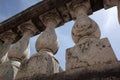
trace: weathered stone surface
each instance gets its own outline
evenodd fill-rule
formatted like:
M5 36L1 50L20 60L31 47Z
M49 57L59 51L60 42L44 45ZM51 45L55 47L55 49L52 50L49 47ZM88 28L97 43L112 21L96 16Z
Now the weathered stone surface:
M78 15L76 15L77 14L80 13L79 16L80 16L80 14L82 15L91 14L92 13L91 5L90 5L90 0L71 0L69 3L67 3L67 6L69 10L72 17L72 18L78 18L76 16L78 16ZM84 14L83 11L86 13ZM82 14L81 14L82 13Z
M46 29L39 37L36 42L36 49L38 53L32 56L29 60L22 64L20 69L16 77L17 78L19 78L27 76L32 76L38 74L45 75L49 75L60 72L60 68L59 63L55 57L54 58L54 53L55 55L57 51L59 47L58 48L58 44L57 37L55 32L55 28L61 21L60 19L59 21L59 16L56 14L55 13L56 10L52 10L51 12L47 12L47 13L41 16L40 17L41 21L43 22L46 27Z
M84 16L78 16L72 29L72 38L75 43L78 43L81 39L82 38L85 36L88 37L86 36L91 36L99 39L101 34L100 33L99 27L98 27L97 23L88 17Z
M16 42L18 43L13 44L9 51L8 52L8 56L10 59L14 58L18 58L19 62L20 61L24 59L28 59L30 56L29 45L29 41L30 37L29 36L28 37L29 33L27 33L19 40L21 41Z
M73 39L76 44L73 48L68 49L68 52L73 53L72 56L73 61L69 61L73 64L72 69L81 67L80 69L81 73L81 77L78 79L76 78L75 73L75 78L69 77L70 72L72 76L76 71L67 72L60 75L64 75L63 76L55 78L55 74L54 77L49 77L45 76L47 80L50 79L55 80L60 79L60 80L64 79L75 80L83 79L92 80L100 79L102 80L119 79L118 74L120 73L116 71L116 69L120 71L117 67L110 65L112 67L108 67L108 65L113 62L116 62L117 60L113 54L113 53L109 44L106 39L104 40L99 40L96 38L100 38L99 28L94 28L98 25L91 20L90 20L87 15L88 14L92 13L92 10L99 9L103 7L103 0L97 1L99 0L50 0L46 0L44 1L46 5L43 4L35 6L27 11L24 11L23 14L19 14L19 15L1 24L0 25L0 32L3 32L8 29L15 27L17 27L13 30L17 33L20 33L16 31L20 28L15 26L17 26L29 20L33 19L34 24L39 24L40 22L39 28L41 32L45 28L41 28L42 21L44 23L43 27L47 27L44 34L44 31L37 45L37 49L38 53L30 58L31 59L27 61L21 66L23 66L20 72L21 73L19 77L20 78L28 76L32 78L32 80L36 80L41 78L34 78L34 75L43 75L41 74L49 75L51 74L60 72L59 69L59 64L55 57L54 56L56 53L58 49L58 44L54 29L56 27L60 25L60 24L75 18L76 16L76 21L75 25L73 29ZM25 54L21 56L21 54L20 55L12 54L13 55L10 59L12 64L10 64L8 62L7 70L4 70L6 67L3 68L3 71L8 72L9 73L5 73L5 75L0 77L3 80L9 80L13 78L8 76L7 75L7 74L12 73L14 68L14 70L14 78L20 64L19 60L25 59L27 57L28 59L28 55L24 55L28 52L28 48L24 51ZM1 52L5 54L0 56L1 61L6 63L7 54L6 50L7 51L11 43L12 42L8 40L10 39L6 39L9 44L2 45L2 48L0 48ZM72 5L68 5L69 7L73 7L72 11L75 11L75 14L70 12L69 14L65 4L71 1L73 1ZM52 11L53 7L56 11L53 18L53 14L46 17L46 12ZM92 2L100 2L101 5L100 8L97 7L93 8ZM21 53L26 46L21 45L23 49L20 49L21 47L18 50L20 51L15 51L11 52ZM120 1L118 0L113 0L115 1L119 1L119 2L114 4L117 4L118 8L118 15L120 16L119 12L120 6ZM30 36L29 33L32 34L37 32L32 28L33 31L28 32L27 37ZM38 19L38 16L40 16L42 15L42 19L39 17L41 19ZM24 41L22 44L24 43L28 45L27 42ZM104 72L107 68L109 69L108 71ZM31 31L31 27L30 26L27 30L30 29ZM23 32L25 31L27 33L26 29L24 29ZM87 77L84 72L84 71L86 71ZM23 38L27 40L29 38ZM71 58L71 55L67 57ZM43 44L41 45L39 47L39 44ZM4 63L0 65L5 65ZM13 68L12 70L11 66L12 65ZM90 72L92 77L90 77ZM112 0L109 1L111 1L110 5L112 2ZM102 68L99 67L102 65ZM2 40L1 42L0 44L2 44ZM79 4L80 2L80 5L76 5ZM60 22L60 23L57 22L61 21ZM72 6L75 5L74 7ZM17 47L19 46L18 44ZM1 56L2 56L2 60L1 57ZM78 65L73 65L76 64ZM41 80L43 79L42 77Z
M32 25L31 21L29 21L25 23L20 26L19 27L19 31L21 31L22 35L22 37L19 41L12 45L13 46L9 49L8 54L8 56L10 60L12 63L14 71L14 77L15 77L20 66L20 62L24 60L25 59L29 59L30 55L30 50L29 43L30 37L34 35L37 31L37 30L33 24Z
M37 74L33 76L29 77L31 76L28 76L17 79L15 80L120 80L120 62L116 62L116 63L100 64L89 66L81 69L81 68L74 69L69 71L55 74L47 76L45 75Z
M35 4L35 5L16 15L5 21L1 23L0 24L0 33L4 33L3 32L8 30L10 29L14 29L14 31L18 31L17 27L23 23L32 19L32 20L36 26L40 30L39 32L43 31L45 28L45 27L40 21L38 18L38 16L39 16L47 12L48 11L49 11L54 8L56 8L61 16L61 20L62 18L63 20L62 24L64 24L68 18L68 15L70 15L69 18L69 20L72 20L70 13L66 13L66 12L70 12L69 11L66 6L67 3L71 1L72 0L51 0L53 1L49 0L45 0L45 1L40 2L37 4ZM98 10L103 8L103 0L90 0L90 3L92 4L90 4L92 8L93 13L94 12ZM66 7L66 9L65 9L60 10L58 9L62 7ZM17 33L18 35L21 33ZM60 26L59 24L58 27Z
M40 74L44 75L42 74L46 75L50 75L56 73L58 73L60 70L59 62L57 60L51 52L44 50L42 51L41 51L38 53L32 56L28 61L24 62L23 63L21 66L16 78L22 78L20 77L30 76L30 77L34 75Z
M16 34L10 30L8 31L7 31L2 34L0 34L0 41L1 39L0 44L0 63L4 63L8 58L7 57L7 53L10 47L10 46L15 39L16 38Z
M89 12L90 14L91 8L90 1L89 0L83 1L74 0L69 3L67 5L71 13L71 15L75 16L76 20L75 19L75 23L72 29L72 38L75 43L75 44L79 42L82 37L87 36L85 37L89 36L96 37L96 38L100 38L100 31L96 22L88 17Z
M66 5L63 4L63 6L62 4L59 8L58 6L58 12L59 10L61 17L62 15L63 22L67 22L71 20L72 19L70 14L66 6ZM62 22L62 24L63 24L63 23Z
M29 51L30 47L29 49L29 43L30 37L34 35L37 31L36 27L30 22L32 21L29 21L25 23L20 26L19 27L19 31L21 31L22 35L22 37L19 41L14 44L13 44L8 53L8 55L10 59L15 58L17 58L21 60L26 59L28 59L30 56L30 49Z
M43 49L47 49L51 50L54 55L55 55L59 47L58 45L57 36L55 31L55 27L57 27L57 23L58 25L61 21L60 17L58 13L56 15L56 9L53 9L53 10L44 14L40 16L41 21L43 22L46 27L46 30L42 33L41 34L37 40L36 43L36 49L38 52Z
M14 76L13 67L10 61L6 62L5 62L1 64L0 65L0 80L13 80Z
M92 38L85 38L83 39L73 47L68 49L67 48L66 55L66 70L68 70L78 68L83 68L89 66L100 64L107 63L116 62L117 60L112 49L110 44L107 38L99 40L100 39Z
M43 49L49 49L54 53L52 54L56 54L56 53L58 49L59 48L56 34L54 28L49 27L47 28L46 29L38 38L36 42L36 49L38 52Z

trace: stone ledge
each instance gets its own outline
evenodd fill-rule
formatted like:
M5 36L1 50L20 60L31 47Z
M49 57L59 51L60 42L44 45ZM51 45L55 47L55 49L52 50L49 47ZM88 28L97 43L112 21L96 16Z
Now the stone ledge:
M45 0L41 2L40 2L37 4L21 12L5 21L1 23L0 24L0 33L4 33L3 32L8 30L11 29L16 32L17 30L17 26L18 26L23 23L29 20L32 20L33 24L35 24L35 25L39 30L40 32L44 30L45 28L45 27L41 21L39 20L38 16L47 12L55 8L57 9L61 16L63 20L63 23L61 24L65 24L64 23L69 21L73 19L71 17L69 13L69 12L66 7L66 3L70 2L72 0ZM90 0L91 6L94 13L96 11L103 8L103 0ZM59 24L58 26L60 26Z
M102 64L96 65L88 67L82 68L83 69L78 68L80 69L75 69L67 72L63 72L61 73L55 74L48 76L37 74L31 77L26 77L19 79L15 79L18 80L120 80L120 62L114 62L116 63Z

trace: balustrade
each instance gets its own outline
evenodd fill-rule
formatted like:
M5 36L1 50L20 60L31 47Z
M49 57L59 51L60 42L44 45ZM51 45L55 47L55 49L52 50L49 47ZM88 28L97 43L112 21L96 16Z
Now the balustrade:
M37 53L33 55L30 58L30 50L29 41L31 37L35 35L38 31L34 24L33 24L31 20L24 23L18 26L18 30L21 34L21 36L22 36L20 40L13 44L11 44L15 41L17 34L10 30L0 34L0 77L4 80L11 80L14 78L18 79L23 77L27 77L37 75L50 75L52 74L61 72L61 70L59 62L56 58L55 55L57 52L59 48L59 44L57 38L57 36L55 30L56 27L61 24L61 23L64 19L62 20L58 10L57 9L53 9L39 16L39 20L38 18L36 19L43 23L46 28L40 35L37 40L35 45ZM67 49L66 52L66 71L69 71L77 68L84 69L93 66L97 65L112 64L110 63L118 62L116 57L107 38L100 39L101 34L100 31L98 24L88 16L88 15L92 13L91 3L90 0L71 0L70 2L66 3L68 9L73 20L75 18L75 22L71 32L72 38L75 44L73 47ZM120 1L118 0L103 0L104 2L104 8L106 9L113 6L117 6L119 22L120 22Z
M9 61L8 56L8 51L12 43L14 42L17 35L18 34L16 34L10 30L5 32L1 34L0 35L0 40L1 38L0 45L0 78L3 80L13 80L14 75L13 71L13 67L11 63L11 61Z
M37 53L30 57L30 59L26 62L22 64L17 76L17 78L21 78L19 77L23 76L21 77L26 76L32 76L38 74L40 74L51 75L51 74L60 72L60 66L58 61L55 57L54 55L56 54L59 47L58 44L57 37L55 32L55 28L60 22L59 18L58 20L59 16L58 18L57 14L54 14L54 10L49 12L45 14L44 13L41 17L40 15L41 22L42 21L46 27L45 31L42 32L38 38L36 42L36 47ZM26 70L26 71L24 70L25 68Z
M18 27L19 28L19 32L20 30L22 34L22 38L18 41L12 45L12 46L8 52L8 56L10 60L12 63L14 70L14 77L15 77L17 73L21 63L23 61L26 59L29 59L30 55L30 52L29 41L32 36L35 35L36 31L37 33L37 30L33 24L32 25L31 21L29 21L23 24Z
M75 46L66 50L66 69L67 71L72 69L81 68L81 69L84 68L95 65L102 64L107 64L108 62L112 63L110 62L117 62L117 60L114 54L114 52L113 52L109 42L107 39L108 38L100 39L100 32L99 27L96 22L92 20L92 19L88 17L88 14L91 8L89 2L90 4L89 0L85 0L87 1L78 1L74 2L74 1L68 4L68 7L75 16L76 20L75 19L75 23L72 29L72 36L74 43L75 41Z

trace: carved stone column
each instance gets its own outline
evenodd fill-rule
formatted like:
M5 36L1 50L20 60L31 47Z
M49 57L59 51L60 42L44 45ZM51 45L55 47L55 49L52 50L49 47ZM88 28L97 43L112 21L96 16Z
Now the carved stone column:
M87 14L89 13L90 9L90 7L89 0L83 1L78 1L76 0L76 2L74 1L70 3L69 4L68 6L69 8L74 14L76 18L75 23L72 30L72 36L74 43L75 41L75 46L66 50L66 69L67 71L72 69L79 68L85 68L90 66L100 64L104 64L105 62L105 64L113 62L116 62L117 60L114 54L114 52L113 52L109 42L107 39L108 38L102 39L100 39L100 31L98 26L96 22L89 18Z
M32 56L29 60L22 64L20 69L16 78L17 78L17 79L22 77L24 76L28 76L32 77L31 76L43 74L48 75L55 73L58 73L60 69L59 63L57 59L56 59L54 55L55 55L59 47L58 48L58 44L57 37L55 32L55 28L60 22L59 17L57 16L59 16L56 12L56 10L52 10L52 11L46 13L40 16L41 21L43 22L46 27L46 30L42 33L41 34L37 40L36 43L36 49L38 53Z
M5 32L1 34L0 35L0 40L1 38L0 42L1 46L0 44L0 63L4 63L6 61L7 57L7 53L10 47L10 46L15 39L15 37L18 35L16 34L10 30L10 31Z
M13 80L14 75L13 77L14 73L13 72L13 68L11 62L11 61L8 60L8 53L7 53L9 49L11 44L12 44L15 39L15 38L17 35L13 32L10 30L5 32L1 34L0 35L0 40L1 38L0 43L0 79L3 80Z
M32 37L37 31L37 30L33 24L29 21L30 22L27 22L19 26L19 30L21 31L22 35L22 37L19 41L12 45L12 46L8 53L8 56L12 63L14 70L14 78L16 76L18 69L19 68L22 61L26 59L29 59L30 55L30 50L29 43L30 37Z
M114 6L117 6L118 12L118 16L119 22L120 24L120 0L104 0L104 8L107 9Z

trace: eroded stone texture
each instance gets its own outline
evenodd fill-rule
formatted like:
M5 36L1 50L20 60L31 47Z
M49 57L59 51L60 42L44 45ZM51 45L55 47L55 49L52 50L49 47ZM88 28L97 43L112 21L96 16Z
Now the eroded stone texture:
M15 33L10 30L5 32L1 34L0 35L0 40L1 38L0 45L0 63L5 63L3 62L7 61L8 57L7 59L7 53L10 47L10 46L15 39L16 35Z
M80 41L82 42L80 42L73 47L68 49L67 48L66 57L67 55L66 60L67 64L66 65L66 69L68 70L78 68L83 68L94 65L100 64L102 64L100 65L109 63L113 62L117 62L117 60L112 49L110 44L107 38L99 40L100 39L92 38L86 38L82 40Z
M29 41L31 36L33 36L37 31L37 30L33 24L29 21L30 22L27 22L23 24L20 26L19 25L19 30L20 30L23 36L22 37L19 41L12 45L12 46L8 53L8 56L12 63L14 71L14 78L16 76L19 66L20 68L21 61L23 61L25 59L29 59L30 55Z
M117 62L114 63L102 64L101 64L89 66L81 69L82 68L73 69L69 71L66 71L59 73L51 75L50 76L46 75L37 74L33 76L29 77L23 77L15 80L120 80L120 62L115 63Z
M40 35L36 42L36 49L38 52L43 49L47 49L47 48L51 50L53 53L54 55L57 51L59 46L58 45L57 37L55 32L54 27L47 27L45 31ZM51 23L51 25L52 25L52 24ZM38 46L38 44L39 44L39 45Z
M54 54L56 54L57 51L59 47L58 46L57 35L56 37L55 29L54 29L57 25L58 23L59 25L59 20L57 14L52 14L54 13L54 9L53 11L51 11L41 16L40 17L40 18L43 22L46 27L46 29L39 37L36 42L36 49L38 53L32 56L29 60L22 64L20 69L17 75L16 79L24 76L32 76L38 74L42 74L40 75L44 74L47 75L51 75L51 74L60 72L60 67L59 63L55 57Z
M87 14L89 14L91 9L90 3L89 0L83 1L75 1L73 0L73 2L68 3L68 7L70 10L71 14L75 16L76 20L75 19L75 23L72 29L72 37L74 42L77 43L81 40L79 39L82 38L85 36L92 36L98 38L100 38L100 31L96 22L89 18Z
M19 41L12 45L11 49L9 51L8 55L10 59L15 58L17 58L21 60L25 59L29 59L30 55L29 47L29 43L30 37L34 35L37 31L37 30L34 25L30 22L27 22L25 23L20 26L19 25L19 29L22 33L22 37Z
M13 80L14 76L13 67L10 61L6 61L8 62L5 62L1 64L0 65L0 80Z
M18 73L18 77L17 75L16 79L19 78L26 76L29 76L30 77L37 74L44 75L42 74L46 75L50 75L56 73L60 72L59 71L59 65L57 59L52 55L51 54L53 53L45 50L42 51L40 51L39 54L36 54L32 56L29 60L29 61L26 62L22 64Z
M91 5L90 4L90 0L71 0L70 2L66 4L69 10L71 15L72 15L73 18L77 18L76 15L80 15L78 16L82 15L85 15L93 13L92 12ZM79 9L79 10L78 11L78 9Z
M3 80L13 80L14 76L13 68L11 63L8 58L8 51L10 47L10 46L15 39L15 38L17 35L13 32L11 30L6 32L5 32L2 34L0 34L0 40L1 38L0 45L1 43L0 48L0 78Z
M57 24L60 24L61 20L59 16L59 15L56 10L53 9L53 10L44 14L40 16L40 18L44 24L47 28L46 29L39 37L36 42L36 49L38 52L43 49L48 49L52 51L54 55L55 55L55 54L57 51L59 46L58 45L57 36L55 31L55 27L57 27Z
M100 37L100 31L98 27L98 26L95 21L94 21L88 17L84 16L78 16L73 27L72 32L72 37L74 42L77 43L81 40L81 37L82 39L85 35L86 37L91 36L99 39Z
M68 71L72 69L80 68L84 68L90 66L100 64L104 64L113 62L117 62L117 60L114 54L114 52L113 52L109 42L107 39L100 39L100 31L98 26L97 23L88 17L88 14L90 7L88 3L89 3L89 0L87 0L87 2L82 1L78 3L71 3L71 6L68 6L71 10L75 16L76 18L75 23L72 29L72 36L74 43L75 41L75 46L71 48L67 49L66 54L66 70Z

